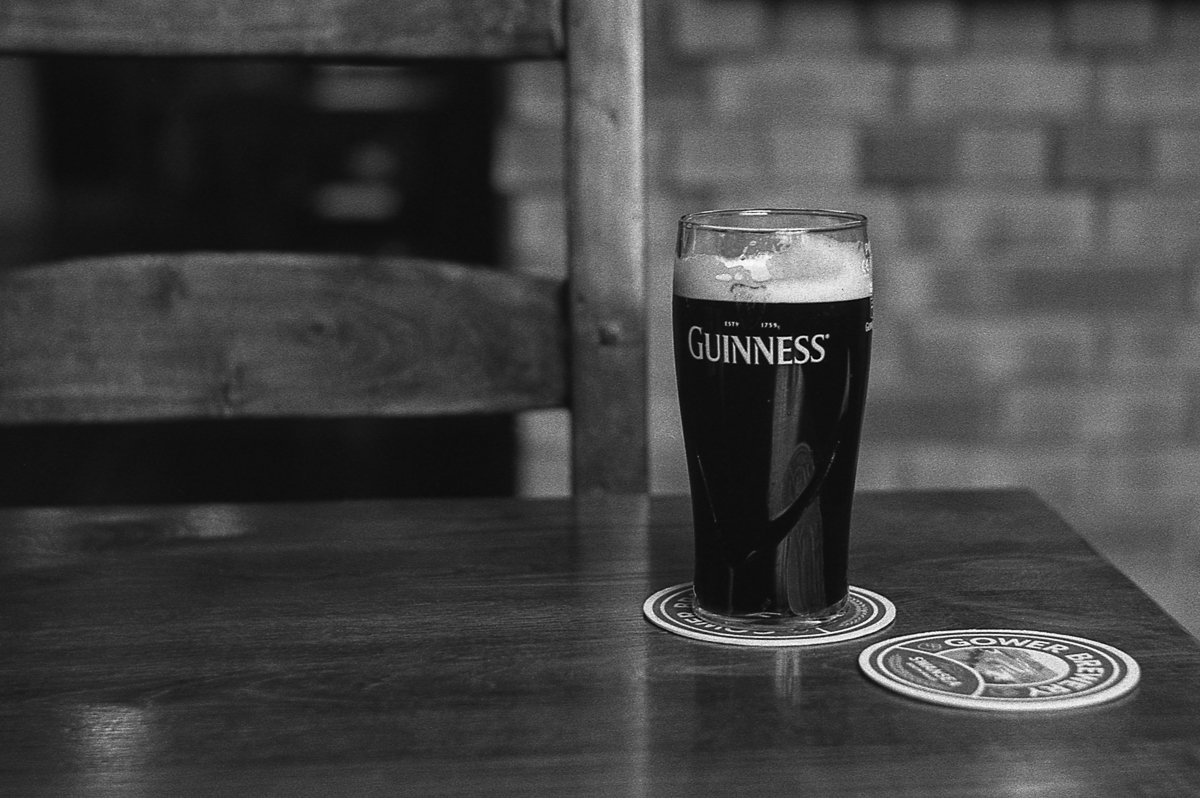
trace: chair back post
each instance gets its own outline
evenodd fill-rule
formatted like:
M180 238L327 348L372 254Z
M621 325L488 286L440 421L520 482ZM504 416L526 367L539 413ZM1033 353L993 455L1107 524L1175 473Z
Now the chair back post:
M567 50L567 163L568 267L572 337L572 482L574 494L640 493L648 490L644 184L643 143L643 24L641 0L564 0L564 25Z

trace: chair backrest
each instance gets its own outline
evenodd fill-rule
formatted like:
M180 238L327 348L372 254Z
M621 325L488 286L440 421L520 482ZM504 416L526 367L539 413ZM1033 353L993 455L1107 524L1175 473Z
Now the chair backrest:
M641 0L448 0L410 3L381 0L279 0L269 3L187 0L150 4L137 0L8 0L0 6L0 54L314 58L326 61L385 63L427 58L560 59L565 63L566 184L568 260L565 285L528 275L408 258L283 254L168 254L94 258L0 271L0 423L503 412L565 406L571 410L573 488L576 493L642 492L647 488L642 137Z

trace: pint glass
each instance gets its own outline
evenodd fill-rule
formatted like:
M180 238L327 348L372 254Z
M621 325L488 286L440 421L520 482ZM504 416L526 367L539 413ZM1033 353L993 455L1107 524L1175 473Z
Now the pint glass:
M872 270L865 216L820 210L725 210L690 214L680 219L673 285L674 356L695 528L695 611L708 620L745 626L815 625L835 617L847 605L849 528L868 370L872 323Z

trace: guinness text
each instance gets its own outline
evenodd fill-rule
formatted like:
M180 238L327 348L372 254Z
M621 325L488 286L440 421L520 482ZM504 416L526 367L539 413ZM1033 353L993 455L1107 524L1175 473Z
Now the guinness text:
M824 360L829 334L822 334L791 336L750 336L710 333L704 332L700 326L691 326L688 332L688 351L693 359L731 364L764 365L802 365L810 363L819 363Z

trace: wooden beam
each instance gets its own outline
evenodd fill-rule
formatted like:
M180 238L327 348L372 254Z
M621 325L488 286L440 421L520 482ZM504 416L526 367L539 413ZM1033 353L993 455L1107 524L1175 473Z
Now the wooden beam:
M561 406L566 400L566 336L560 284L540 278L429 261L320 256L202 254L83 260L0 272L0 423L235 417L500 413L520 408Z
M553 57L561 54L563 43L561 0L518 0L502 3L486 0L307 0L303 3L233 0L7 0L0 5L0 50L9 52L135 55L255 56L292 55L338 59L394 59L412 57Z
M644 248L643 100L642 5L640 0L574 0L567 5L566 30L568 46L567 76L570 101L567 109L569 262L572 323L576 329L573 357L573 449L577 472L591 476L589 485L575 479L575 494L637 492L647 490L647 411Z

